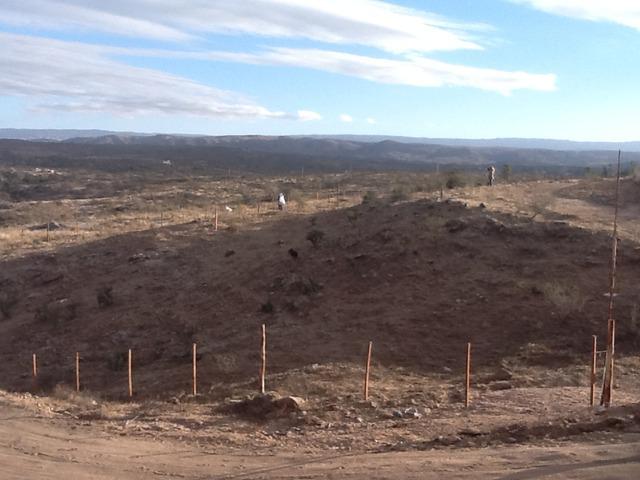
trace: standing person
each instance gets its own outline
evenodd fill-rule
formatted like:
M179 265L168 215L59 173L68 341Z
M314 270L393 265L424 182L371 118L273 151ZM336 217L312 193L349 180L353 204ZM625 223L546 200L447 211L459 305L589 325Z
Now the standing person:
M489 186L493 186L495 182L495 176L496 170L495 166L491 165L493 166L488 167L487 171L488 173L488 184Z
M278 205L278 209L281 210L281 211L286 209L286 201L285 196L283 192L280 192L278 196L278 200L277 201Z

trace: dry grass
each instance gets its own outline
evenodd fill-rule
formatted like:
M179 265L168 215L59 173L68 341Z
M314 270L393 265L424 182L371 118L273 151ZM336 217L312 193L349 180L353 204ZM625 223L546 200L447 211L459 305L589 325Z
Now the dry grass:
M111 174L69 170L41 181L47 193L36 191L33 195L58 198L7 202L0 214L0 258L8 258L34 251L53 251L62 246L89 242L127 233L198 221L208 228L213 223L214 213L218 209L219 227L237 229L277 217L278 213L275 200L277 192L284 191L289 199L287 214L307 214L331 209L348 207L359 204L365 191L375 192L376 196L393 200L423 198L439 187L442 180L438 175L407 173L356 173L313 175L302 177L245 177L224 179L194 176L177 178L133 175L125 172ZM29 228L55 221L62 227L48 232ZM85 197L74 197L82 191Z
M564 317L571 315L571 314L581 312L585 304L586 300L579 287L575 285L563 284L556 282L551 282L544 285L541 289L546 299L554 306L557 313Z

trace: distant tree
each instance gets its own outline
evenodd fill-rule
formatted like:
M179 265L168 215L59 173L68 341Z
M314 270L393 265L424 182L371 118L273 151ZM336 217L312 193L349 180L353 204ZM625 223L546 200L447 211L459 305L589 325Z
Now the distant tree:
M502 180L506 182L510 181L512 172L512 166L508 164L504 164L501 169L501 176Z
M605 166L602 167L602 177L606 178L609 177L609 167L605 165Z
M636 169L636 165L635 162L631 161L632 162L628 162L621 174L624 177L633 176Z

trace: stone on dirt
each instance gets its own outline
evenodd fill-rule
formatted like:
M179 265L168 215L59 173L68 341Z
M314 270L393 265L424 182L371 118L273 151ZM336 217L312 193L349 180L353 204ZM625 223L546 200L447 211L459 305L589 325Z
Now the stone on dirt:
M302 413L305 401L302 398L294 396L281 396L275 392L269 392L249 397L231 404L231 408L234 413L260 419L264 419L286 417L292 414Z

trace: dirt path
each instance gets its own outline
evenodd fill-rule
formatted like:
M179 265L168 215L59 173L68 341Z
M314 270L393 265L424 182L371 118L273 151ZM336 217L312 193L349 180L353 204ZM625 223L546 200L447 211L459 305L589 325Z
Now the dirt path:
M0 478L7 480L20 479L148 479L278 479L319 478L380 479L384 478L421 479L502 479L506 480L545 479L633 479L640 467L640 434L623 434L603 440L580 443L564 443L551 447L525 446L511 446L480 449L450 449L421 452L308 455L302 451L264 456L222 453L200 446L174 441L165 441L110 435L87 423L40 417L19 409L0 405Z

